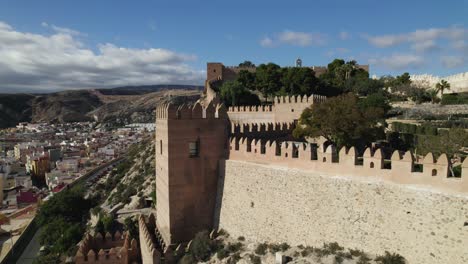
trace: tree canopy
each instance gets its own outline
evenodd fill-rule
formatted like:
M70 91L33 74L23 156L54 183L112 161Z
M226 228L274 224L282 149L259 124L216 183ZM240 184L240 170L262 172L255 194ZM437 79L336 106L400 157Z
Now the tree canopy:
M296 137L315 137L322 136L339 147L344 146L363 146L379 138L384 138L384 131L381 121L384 115L385 110L370 103L359 106L359 99L354 95L349 93L335 97L330 98L324 102L317 104L305 109L299 120L299 124L292 133Z
M220 95L221 99L227 107L228 106L251 105L256 105L260 104L260 101L257 95L256 95L250 91L243 85L238 81L228 81L223 83L220 89Z

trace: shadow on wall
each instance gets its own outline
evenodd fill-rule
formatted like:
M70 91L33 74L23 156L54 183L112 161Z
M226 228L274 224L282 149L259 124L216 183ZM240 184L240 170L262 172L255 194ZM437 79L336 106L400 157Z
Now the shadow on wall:
M225 159L221 159L218 163L218 173L219 171L218 180L218 185L216 197L215 207L214 212L213 227L214 231L219 229L220 219L221 209L224 191L225 181L226 160Z

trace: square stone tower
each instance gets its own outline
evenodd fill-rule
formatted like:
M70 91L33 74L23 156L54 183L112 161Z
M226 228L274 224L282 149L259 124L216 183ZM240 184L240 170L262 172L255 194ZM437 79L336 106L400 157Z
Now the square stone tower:
M205 108L198 102L193 106L168 104L159 106L156 111L156 208L157 214L156 219L157 227L166 245L170 245L191 240L197 232L212 229L217 189L217 183L219 171L218 165L220 160L226 157L228 150L228 137L227 112L223 105L211 103Z

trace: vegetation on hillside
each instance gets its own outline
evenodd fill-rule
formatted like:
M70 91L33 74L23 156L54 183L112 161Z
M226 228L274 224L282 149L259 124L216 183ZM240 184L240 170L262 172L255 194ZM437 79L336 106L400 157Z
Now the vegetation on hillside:
M386 108L382 107L373 99L369 102L365 99L360 100L354 95L350 93L331 98L320 104L315 105L304 110L300 117L299 124L292 133L296 138L305 137L317 137L321 136L325 138L330 142L336 144L339 148L343 146L364 146L376 140L384 137L384 133L383 120Z
M76 244L80 241L85 230L87 221L89 217L89 210L96 205L96 201L84 198L85 189L82 185L78 185L70 189L64 190L54 196L40 207L37 216L37 222L40 227L40 244L47 248L45 255L36 260L37 263L45 263L44 261L50 259L54 259L61 255L73 255L76 249Z

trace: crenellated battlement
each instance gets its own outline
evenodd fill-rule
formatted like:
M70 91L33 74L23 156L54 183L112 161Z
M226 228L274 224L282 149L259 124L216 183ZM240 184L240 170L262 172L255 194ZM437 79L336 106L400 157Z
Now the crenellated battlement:
M103 236L99 233L94 236L86 234L84 239L80 242L78 250L75 257L75 263L80 264L105 263L103 264L126 263L131 263L138 260L139 255L138 242L134 239L130 239L129 235L126 231L123 235L118 231L113 234L107 233Z
M441 154L436 161L432 153L427 154L422 163L422 171L415 171L415 159L411 152L402 153L395 150L390 160L385 160L380 149L373 150L367 147L362 156L358 156L354 147L350 148L343 147L338 152L334 145L322 145L318 146L313 144L300 142L280 142L261 139L254 139L247 137L231 137L229 159L245 161L266 163L299 169L303 169L333 176L350 176L358 178L372 179L392 182L398 184L419 185L445 191L468 194L468 159L465 159L462 165L462 178L449 177L449 161L446 154Z
M276 104L301 103L306 103L310 104L323 102L326 100L326 96L313 94L309 96L305 95L301 96L300 95L296 96L275 96L274 98L274 102L276 106Z
M239 136L248 136L257 135L259 136L264 135L266 136L270 134L288 134L293 131L295 127L295 123L279 123L281 122L273 123L272 122L266 123L245 123L239 124L231 121L230 129L232 135Z
M270 105L263 105L261 106L231 106L228 108L228 112L245 112L249 113L254 112L270 112L274 111L274 106Z
M210 102L206 107L203 107L201 103L198 102L193 105L184 104L180 105L169 103L159 105L156 109L156 119L164 120L189 119L227 119L227 111L224 105L222 104Z

